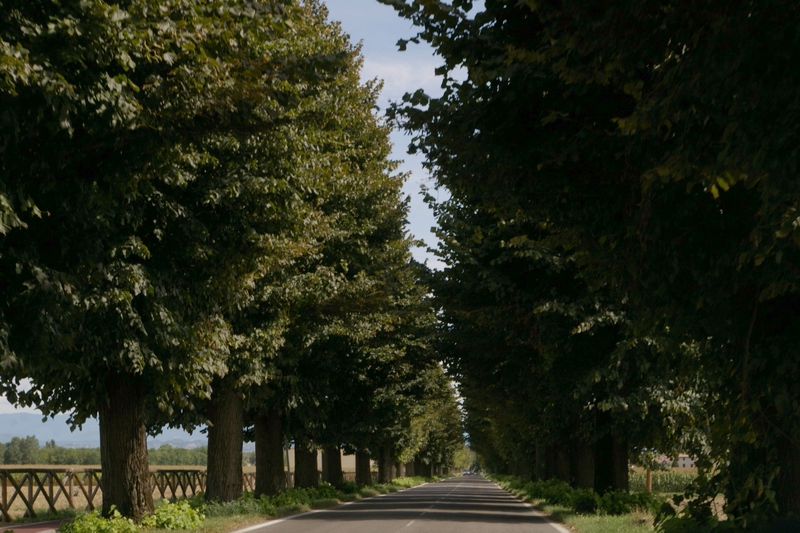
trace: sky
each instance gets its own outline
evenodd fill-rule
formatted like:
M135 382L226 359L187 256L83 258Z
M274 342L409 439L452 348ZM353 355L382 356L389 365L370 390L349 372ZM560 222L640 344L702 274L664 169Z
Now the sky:
M328 7L330 20L340 22L345 33L349 34L352 43L361 43L364 62L361 80L382 79L384 84L379 103L381 116L392 101L400 101L404 93L424 89L427 94L436 95L441 92L440 81L433 72L441 63L440 58L435 57L431 48L424 44L409 43L406 51L400 53L396 44L399 39L407 39L417 34L410 22L399 17L391 7L381 4L376 0L323 0ZM427 246L434 246L437 240L430 230L435 224L435 219L420 195L421 185L431 185L429 176L422 166L422 158L417 155L413 156L405 153L410 140L400 132L394 131L391 137L393 147L392 158L403 162L397 171L410 174L403 191L410 197L409 231L415 238L424 240ZM433 269L441 265L423 246L412 251L417 261L426 261ZM38 412L33 409L17 409L0 395L0 414L20 412Z
M379 103L380 115L387 109L390 102L400 101L404 93L424 89L428 95L437 95L441 93L441 79L434 74L435 69L442 64L441 58L436 57L429 45L409 43L406 51L400 52L396 44L398 40L413 37L417 32L408 20L399 17L391 7L381 4L376 0L323 0L329 11L329 19L338 21L353 43L361 43L364 60L361 80L380 79L385 82ZM428 174L422 167L422 158L418 155L411 156L405 152L410 140L402 132L394 131L391 137L394 148L391 158L403 162L399 170L411 173L403 191L410 197L409 230L416 238L424 240L429 247L438 242L429 229L435 225L435 219L420 195L420 186L430 183ZM441 264L422 247L414 250L414 257L434 268Z

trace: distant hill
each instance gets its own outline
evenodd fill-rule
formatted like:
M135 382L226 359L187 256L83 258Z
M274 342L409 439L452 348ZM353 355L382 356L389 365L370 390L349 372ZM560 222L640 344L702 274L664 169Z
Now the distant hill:
M15 413L11 414L0 414L0 443L7 443L14 437L25 437L33 435L37 438L42 447L46 441L54 440L58 446L74 448L79 447L96 448L100 446L98 421L94 419L88 420L83 426L82 430L71 431L67 421L68 415L58 415L54 418L47 418L43 423L41 415L29 413ZM157 448L164 444L169 444L175 447L190 448L207 445L207 438L205 434L196 431L192 434L179 430L166 428L161 434L154 438L148 437L148 447Z

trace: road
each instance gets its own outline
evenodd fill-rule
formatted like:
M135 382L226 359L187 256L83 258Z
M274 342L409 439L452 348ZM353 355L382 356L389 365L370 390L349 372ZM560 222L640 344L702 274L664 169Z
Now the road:
M564 527L550 523L546 517L508 494L491 482L479 476L474 475L454 478L378 497L355 501L327 510L305 513L240 530L238 533L410 533L434 532L445 533L569 533Z

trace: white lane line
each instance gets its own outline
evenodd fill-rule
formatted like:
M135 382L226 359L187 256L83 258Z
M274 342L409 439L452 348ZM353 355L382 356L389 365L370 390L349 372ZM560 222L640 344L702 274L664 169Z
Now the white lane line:
M291 520L299 516L305 516L325 511L325 509L320 509L318 510L314 510L303 512L278 519L258 524L241 529L236 530L235 533L246 533L281 523L286 521Z

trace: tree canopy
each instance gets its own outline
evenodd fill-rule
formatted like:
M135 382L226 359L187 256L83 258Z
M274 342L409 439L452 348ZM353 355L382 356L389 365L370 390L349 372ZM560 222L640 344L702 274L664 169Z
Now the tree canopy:
M190 428L209 420L209 496L231 498L225 484L241 484L241 477L216 467L216 457L240 458L244 405L255 408L272 398L283 398L285 406L322 405L321 415L333 416L321 400L356 401L372 407L406 385L400 383L435 360L417 340L430 313L418 267L410 259L411 240L405 233L406 203L399 192L404 178L389 159L388 128L373 112L378 84L359 82L360 55L317 2L226 0L42 2L2 1L0 31L0 390L16 403L36 406L46 415L69 411L76 426L95 415L100 419L105 513L113 506L137 520L152 509L144 434L170 424ZM324 433L313 409L293 409L315 439L344 442L347 436ZM215 441L230 413L238 413L238 446ZM347 398L350 379L365 383L362 396ZM30 379L30 389L17 390L21 379Z
M416 135L410 148L423 152L438 185L450 191L456 208L442 210L440 218L448 223L442 254L449 261L451 285L468 288L470 282L455 272L476 265L487 229L460 231L480 215L497 228L513 228L496 242L508 255L557 265L569 280L537 275L516 283L537 285L542 298L520 304L512 316L529 335L542 331L545 310L578 320L561 331L548 327L561 359L572 348L591 365L582 368L563 360L561 370L578 378L586 367L590 381L609 384L602 396L592 389L590 408L604 412L640 410L637 404L674 422L673 429L639 432L654 445L669 446L665 436L686 422L708 430L699 454L721 470L694 488L700 493L685 514L711 528L715 520L707 505L718 492L725 492L730 523L743 528L799 511L797 425L798 359L795 346L797 310L797 179L797 120L796 72L788 66L797 62L797 11L785 1L696 4L688 2L626 2L610 5L570 2L487 0L480 9L469 1L386 1L419 27L418 39L429 41L442 58L443 96L434 99L418 90L394 108L395 120ZM505 259L490 258L481 291L497 291L502 275L525 272ZM596 342L583 347L578 339L604 323L617 325L618 337L601 350ZM500 312L517 298L482 298L486 314ZM559 381L554 378L515 382L522 389L541 389ZM503 353L488 364L523 365L521 357ZM566 284L582 294L566 306L561 290ZM629 388L638 375L652 378L637 393ZM443 306L464 305L443 292ZM593 300L598 305L577 310L574 303Z

